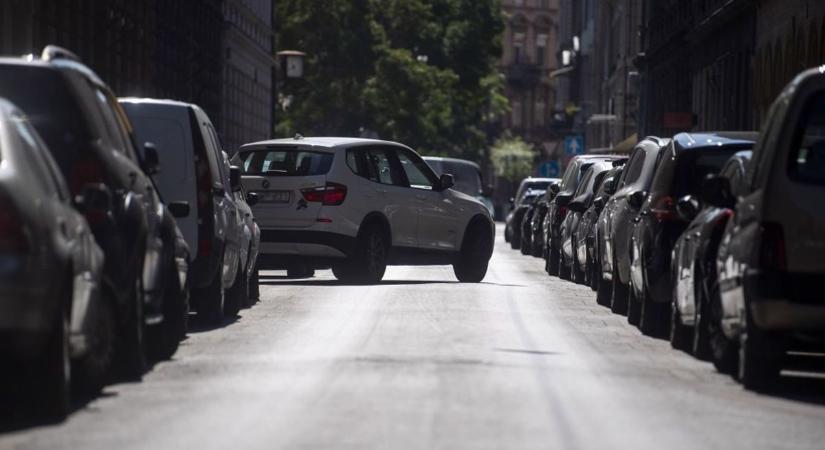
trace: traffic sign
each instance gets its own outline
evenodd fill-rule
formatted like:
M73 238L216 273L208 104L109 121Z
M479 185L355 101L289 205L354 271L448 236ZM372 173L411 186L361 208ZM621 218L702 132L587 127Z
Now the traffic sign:
M546 161L541 164L538 169L539 176L543 178L555 178L559 177L560 169L558 160L552 160L550 161Z
M584 153L584 144L582 135L573 135L569 136L566 136L564 142L564 150L566 155L571 156L579 155Z

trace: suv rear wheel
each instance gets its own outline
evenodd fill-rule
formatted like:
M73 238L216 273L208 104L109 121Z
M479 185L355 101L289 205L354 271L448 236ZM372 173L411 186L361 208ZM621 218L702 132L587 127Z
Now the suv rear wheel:
M747 389L762 390L770 387L778 380L784 355L784 349L781 342L777 337L756 328L746 303L744 330L740 333L738 374L739 380Z
M239 260L234 282L226 294L226 300L224 304L224 316L229 317L235 317L238 313L249 297L249 286L246 273Z
M478 223L470 226L465 235L462 245L458 261L453 264L454 273L459 281L463 283L476 283L481 282L484 278L488 269L489 257L491 248L491 244L489 236L483 225Z
M221 324L223 320L223 313L224 309L225 295L222 283L222 276L220 267L214 275L209 285L205 288L196 291L197 301L197 317L204 323L208 325L216 326Z
M343 263L333 267L333 273L338 280L348 283L373 284L380 282L384 275L387 265L388 243L383 229L378 224L367 224L359 234L355 254Z

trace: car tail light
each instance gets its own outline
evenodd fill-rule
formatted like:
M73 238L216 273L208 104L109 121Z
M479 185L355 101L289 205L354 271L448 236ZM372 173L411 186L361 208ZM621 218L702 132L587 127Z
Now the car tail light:
M76 195L81 195L86 187L90 185L105 184L105 169L101 163L95 158L88 158L79 161L73 164L71 170L69 178L69 186L72 193ZM104 211L96 209L90 209L83 212L84 216L91 227L103 223L106 219L108 211Z
M25 230L25 226L20 216L17 208L10 199L0 196L0 252L7 253L24 253L29 249L28 240Z
M308 202L319 202L326 206L334 206L341 205L346 198L347 192L347 187L337 183L327 183L324 187L309 188L301 190L304 199Z
M786 248L783 229L780 224L772 222L764 222L762 225L762 236L759 257L761 267L765 269L772 269L782 271L787 270Z
M669 196L659 198L649 212L659 221L667 221L676 220L678 217L675 208L675 202L673 198Z
M558 209L559 217L560 219L564 219L568 211L568 208L565 206L559 206Z

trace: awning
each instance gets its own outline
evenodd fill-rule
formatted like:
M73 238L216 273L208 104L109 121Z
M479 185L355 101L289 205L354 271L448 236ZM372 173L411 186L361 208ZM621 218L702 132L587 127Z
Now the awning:
M612 151L615 153L627 153L627 154L631 153L634 148L638 142L638 134L634 133L629 137L615 146Z

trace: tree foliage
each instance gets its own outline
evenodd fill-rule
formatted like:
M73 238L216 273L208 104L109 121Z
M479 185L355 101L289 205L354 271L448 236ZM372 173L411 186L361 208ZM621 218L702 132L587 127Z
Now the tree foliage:
M491 150L491 161L497 176L511 182L516 182L531 175L533 170L535 155L533 148L519 137L512 137L506 136L497 140Z
M358 136L372 131L384 139L400 141L424 153L457 156L478 159L486 142L485 122L506 107L500 78L494 65L501 52L502 15L499 0L278 0L278 49L294 49L307 53L305 76L303 80L285 80L279 93L292 99L287 111L278 111L277 134L289 136L293 134Z

